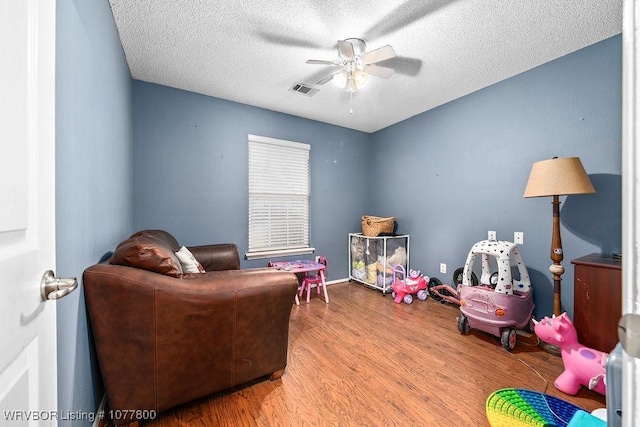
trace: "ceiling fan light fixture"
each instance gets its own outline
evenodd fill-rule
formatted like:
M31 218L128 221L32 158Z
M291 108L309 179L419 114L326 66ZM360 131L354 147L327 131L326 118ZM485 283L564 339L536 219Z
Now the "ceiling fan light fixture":
M395 57L395 52L390 45L386 45L372 51L366 52L366 44L362 39L354 38L350 38L343 40L338 40L337 46L339 61L317 60L312 59L307 60L307 64L328 65L342 67L342 70L331 74L319 80L316 84L321 85L332 81L335 86L351 94L363 88L366 84L371 74L375 77L387 79L391 77L393 73L393 69L388 67L375 65L373 64Z
M349 75L345 69L334 75L332 81L335 86L341 88L341 89L345 88L349 79Z
M352 93L357 91L358 89L357 85L354 79L353 78L349 78L349 79L347 82L345 89L345 91L350 92Z
M367 73L359 69L356 69L353 73L353 78L358 89L361 89L367 82L369 77Z

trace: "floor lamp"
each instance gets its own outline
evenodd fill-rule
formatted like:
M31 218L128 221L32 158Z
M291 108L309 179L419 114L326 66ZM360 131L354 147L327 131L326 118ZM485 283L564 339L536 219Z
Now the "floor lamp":
M566 195L595 193L595 190L579 158L575 157L561 158L554 157L553 159L540 161L533 164L527 185L524 194L524 198L552 196L553 216L553 227L550 257L553 262L549 269L553 276L554 284L554 304L553 313L556 317L562 314L561 299L561 276L564 272L564 268L561 264L563 258L563 254L560 231L560 206L559 195Z

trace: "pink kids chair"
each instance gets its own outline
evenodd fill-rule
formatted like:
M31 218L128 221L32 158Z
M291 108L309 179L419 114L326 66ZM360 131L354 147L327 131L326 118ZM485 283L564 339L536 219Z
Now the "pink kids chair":
M329 303L329 300L325 284L326 271L328 264L326 257L320 256L318 260L318 264L323 264L325 268L317 271L313 274L306 275L302 278L299 292L299 296L302 296L305 288L307 292L306 300L309 304L310 300L311 285L315 285L317 290L318 295L322 287L326 303Z

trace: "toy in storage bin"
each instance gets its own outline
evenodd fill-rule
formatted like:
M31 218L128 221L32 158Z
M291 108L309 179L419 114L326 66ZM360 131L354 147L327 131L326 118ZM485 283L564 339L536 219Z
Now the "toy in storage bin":
M500 338L502 346L511 352L515 347L517 338L516 329L522 329L531 330L531 319L535 306L533 300L533 291L527 269L518 251L516 244L508 241L484 240L475 244L469 253L464 267L462 283L460 287L460 314L458 318L458 329L460 333L467 334L471 328L480 330L491 334ZM479 254L482 259L482 274L479 286L472 286L471 276L475 260ZM512 274L512 259L519 272L519 279L513 279ZM495 272L491 272L489 262L490 257L498 265Z
M375 237L364 235L360 233L349 233L349 265L350 279L380 290L385 294L390 291L396 276L393 268L399 265L407 271L409 264L409 257L410 235L379 236Z

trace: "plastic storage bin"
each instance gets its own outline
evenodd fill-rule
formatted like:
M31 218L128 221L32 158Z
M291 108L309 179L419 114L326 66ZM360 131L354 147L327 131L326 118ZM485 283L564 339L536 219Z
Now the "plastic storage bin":
M406 272L409 265L409 251L410 235L383 236L373 237L365 236L361 233L349 233L349 274L350 279L371 287L381 290L383 294L390 292L394 279L394 266L402 265Z

